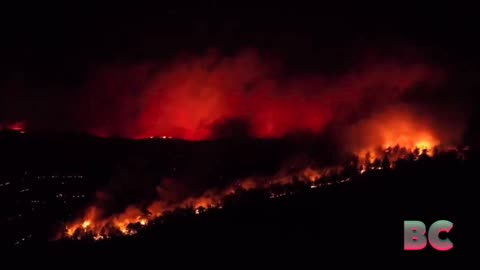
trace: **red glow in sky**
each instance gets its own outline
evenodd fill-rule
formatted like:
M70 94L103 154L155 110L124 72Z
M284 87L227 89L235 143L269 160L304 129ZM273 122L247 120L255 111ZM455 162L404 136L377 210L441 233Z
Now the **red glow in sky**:
M280 137L296 131L320 132L330 123L354 113L366 104L374 105L395 102L400 96L420 83L436 81L440 75L428 65L418 64L400 64L390 61L370 61L344 74L332 77L315 74L288 76L282 73L279 67L263 60L253 51L246 51L227 58L213 52L202 57L181 58L158 70L145 66L121 70L119 74L110 71L98 76L94 89L114 88L106 92L117 95L111 100L118 105L104 114L114 119L104 126L98 125L93 131L98 134L118 135L136 138L148 138L152 136L170 136L193 140L209 139L217 136L212 131L212 127L230 119L240 119L248 123L250 135L258 137Z
M2 125L0 122L0 131L4 130L8 130L15 131L21 133L25 133L26 126L24 122L18 121L20 122L9 123L11 124Z

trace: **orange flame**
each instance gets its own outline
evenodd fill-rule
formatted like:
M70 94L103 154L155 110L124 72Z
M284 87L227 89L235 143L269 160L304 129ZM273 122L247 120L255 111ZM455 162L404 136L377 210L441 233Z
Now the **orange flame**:
M208 190L198 197L191 197L174 204L168 204L161 200L153 202L148 208L150 214L146 215L135 206L128 207L123 213L103 218L101 216L101 211L95 206L90 207L83 218L74 221L67 225L65 233L58 237L66 237L80 239L87 235L91 235L94 240L101 240L110 237L116 233L120 233L124 235L131 235L138 232L131 226L135 224L140 227L146 226L154 219L162 216L165 211L173 210L179 208L192 208L197 215L208 209L217 208L221 208L225 197L231 194L235 194L238 189L245 190L264 188L274 185L284 185L293 183L293 179L298 179L306 183L314 182L320 180L325 176L330 175L338 171L340 167L317 169L308 167L294 174L288 175L281 175L268 179L251 177L235 183L223 189L216 189Z
M360 159L362 165L373 163L377 160L383 161L386 156L390 162L403 158L407 158L411 153L416 157L423 153L429 156L433 155L435 151L446 146L441 144L441 137L438 132L433 127L432 123L427 120L417 116L404 108L395 108L377 115L358 124L352 127L350 131L350 140L353 145L354 152Z
M131 226L135 224L139 227L147 226L154 219L162 216L165 211L169 211L181 208L192 208L195 214L200 214L204 211L214 208L222 208L224 198L231 194L235 194L236 190L241 189L246 190L267 188L273 185L285 185L293 183L294 179L301 181L313 188L317 188L319 183L324 177L337 174L344 168L336 167L317 169L307 167L299 172L289 175L280 175L267 180L260 178L248 178L221 190L208 190L200 196L188 198L178 203L172 204L168 204L161 200L153 202L148 208L150 214L146 215L134 206L128 207L123 213L103 218L99 218L100 211L94 206L90 207L84 217L71 223L66 226L66 232L58 237L60 238L65 237L80 239L87 235L91 235L94 240L101 240L109 238L117 233L125 235L131 235L137 233L137 230ZM274 198L286 195L284 194L272 194L269 198ZM348 181L350 179L345 179L340 182Z
M153 202L147 209L151 213L147 215L134 206L130 206L121 214L101 218L101 211L95 206L90 207L84 217L71 223L67 227L66 237L81 238L83 233L93 235L93 239L98 240L108 238L116 232L126 235L137 233L137 228L148 225L152 220L163 215L164 211L170 211L179 208L191 208L195 214L200 214L204 211L213 208L221 208L224 200L229 194L235 194L237 190L264 189L279 185L287 185L299 180L314 189L322 185L322 180L330 176L339 175L346 169L343 165L323 168L307 167L295 172L281 172L276 176L267 178L251 177L235 183L223 189L211 189L196 197L191 197L175 203L170 203L160 200ZM394 161L411 156L417 158L423 153L432 156L434 149L441 146L439 137L430 126L406 113L401 113L393 115L385 114L367 121L352 129L358 140L354 151L359 159L358 173L362 173L367 170L378 169L385 169L386 165L392 167ZM285 191L280 194L272 194L269 198L275 198L286 195ZM390 164L379 162L388 157ZM351 179L347 178L341 180L342 183ZM331 182L325 181L328 186Z

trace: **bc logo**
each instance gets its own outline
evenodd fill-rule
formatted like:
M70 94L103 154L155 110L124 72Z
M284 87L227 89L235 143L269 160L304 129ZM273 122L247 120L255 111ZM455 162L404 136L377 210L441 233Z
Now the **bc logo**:
M449 250L453 248L453 244L448 238L441 239L439 235L442 232L448 233L453 227L453 223L447 220L439 220L433 223L428 230L428 235L427 233L427 229L425 224L420 221L411 220L409 221L404 221L404 250L421 250L425 248L428 242L435 249L441 251L445 251Z

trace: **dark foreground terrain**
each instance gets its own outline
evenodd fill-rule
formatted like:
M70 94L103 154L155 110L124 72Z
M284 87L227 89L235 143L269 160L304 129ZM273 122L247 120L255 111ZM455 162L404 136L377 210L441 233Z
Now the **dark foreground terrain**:
M415 161L399 161L395 169L374 170L352 176L350 181L313 189L301 183L287 187L288 195L271 199L269 190L246 191L226 200L223 209L212 209L198 215L191 209L178 210L140 231L137 235L101 241L76 241L68 240L52 242L32 241L11 249L22 256L40 256L51 264L60 258L73 262L92 264L102 261L114 265L125 263L153 263L160 265L172 262L177 264L194 263L201 265L222 265L224 259L231 264L261 261L278 264L288 261L318 263L335 258L335 263L350 264L359 258L364 262L378 262L386 261L392 264L426 262L431 265L442 265L444 261L463 262L475 255L478 227L476 223L478 212L479 198L475 183L480 177L480 159L473 149L465 159L459 159L456 152L441 154L432 158L426 158ZM444 252L438 251L428 246L423 251L403 251L403 220L421 220L428 226L441 218L453 222L454 228L447 236L454 244L454 249Z
M208 211L200 216L187 210L132 237L121 238L100 242L86 242L70 241L51 243L46 250L52 256L59 255L93 261L97 259L134 261L151 258L161 261L169 261L178 256L179 262L200 256L202 263L218 261L220 257L232 260L247 261L257 258L281 262L285 260L319 261L339 257L339 263L359 256L368 261L386 259L391 262L425 261L436 265L444 260L453 261L468 259L476 251L475 242L478 238L475 221L478 210L478 197L473 183L478 177L478 167L474 160L462 161L446 156L414 163L406 163L396 170L372 171L356 177L349 182L313 190L298 188L294 195L269 200L262 191L248 192L234 202L227 203L223 209ZM454 244L454 249L444 252L436 251L429 246L423 251L403 251L403 220L421 220L428 226L435 221L446 218L455 224L448 236Z

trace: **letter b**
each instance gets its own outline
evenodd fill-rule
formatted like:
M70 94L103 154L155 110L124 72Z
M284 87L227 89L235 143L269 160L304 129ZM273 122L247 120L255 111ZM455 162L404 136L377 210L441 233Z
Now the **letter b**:
M420 250L425 248L427 244L427 239L425 234L426 232L426 227L424 223L420 221L404 221L404 250Z

